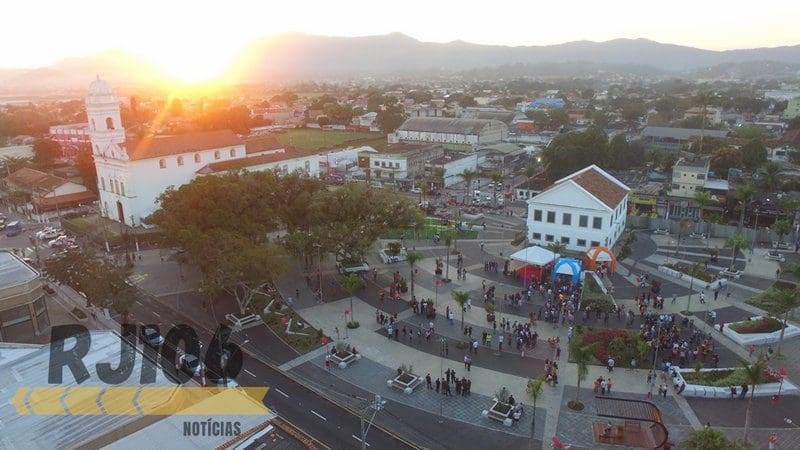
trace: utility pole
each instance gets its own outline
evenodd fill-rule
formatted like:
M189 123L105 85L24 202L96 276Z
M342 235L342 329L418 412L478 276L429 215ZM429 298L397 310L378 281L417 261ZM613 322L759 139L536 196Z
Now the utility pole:
M440 337L440 381L444 378L443 368L443 364L445 348L446 341L444 337ZM440 407L438 423L441 424L443 423L443 399L444 395L440 395ZM444 384L442 382L442 389L444 388Z
M361 433L361 446L362 450L367 450L367 445L366 440L368 432L374 420L377 413L385 407L386 401L382 399L380 395L375 395L374 400L366 405L361 411L360 417ZM374 410L371 417L367 422L366 417L370 410Z

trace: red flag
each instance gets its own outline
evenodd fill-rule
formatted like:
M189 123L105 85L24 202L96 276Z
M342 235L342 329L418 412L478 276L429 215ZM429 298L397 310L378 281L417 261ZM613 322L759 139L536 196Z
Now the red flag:
M441 280L437 279L435 283L436 286L440 286L441 284Z
M349 308L345 308L344 312L345 314L349 314L350 313L350 309Z
M323 345L327 345L329 342L329 340L326 335L321 338L321 342Z

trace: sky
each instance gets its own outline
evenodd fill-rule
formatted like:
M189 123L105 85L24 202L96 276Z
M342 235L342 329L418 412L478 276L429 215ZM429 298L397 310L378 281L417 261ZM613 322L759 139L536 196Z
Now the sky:
M355 36L401 32L423 41L440 42L459 40L482 44L521 45L546 45L578 40L603 41L618 38L646 38L661 42L718 50L800 44L800 0L779 0L766 3L737 0L673 0L669 2L654 2L639 0L579 0L565 1L495 0L490 2L470 0L310 0L296 1L274 0L192 0L73 0L28 0L3 2L0 35L0 68L28 68L48 65L70 56L82 56L113 49L125 49L151 59L169 71L186 73L218 70L226 65L239 47L250 40L276 33L291 31L322 35Z

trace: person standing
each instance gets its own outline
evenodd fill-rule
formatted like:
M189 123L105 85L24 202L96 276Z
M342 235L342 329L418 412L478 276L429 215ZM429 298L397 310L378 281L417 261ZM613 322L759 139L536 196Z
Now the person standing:
M754 344L751 344L748 349L749 357L752 358L756 348Z
M432 382L431 377L429 372L426 376L426 383L427 389L432 389Z
M609 372L613 371L613 369L615 362L614 360L610 355L607 361L607 368Z
M768 442L768 450L776 450L777 448L777 434L778 433L774 432L770 435Z

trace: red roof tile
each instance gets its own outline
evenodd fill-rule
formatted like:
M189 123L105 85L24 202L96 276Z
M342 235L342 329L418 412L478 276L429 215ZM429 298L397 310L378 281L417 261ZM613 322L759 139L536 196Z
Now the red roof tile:
M51 192L60 186L68 182L68 180L55 176L30 168L21 168L10 174L6 180L19 188L30 191L34 191L45 194Z
M198 132L165 137L149 137L125 144L126 149L130 160L140 160L213 149L223 148L243 144L242 140L231 130L217 130L215 131Z
M222 172L276 162L313 155L302 149L287 147L284 152L280 152L263 155L228 160L211 163L198 170L197 173L205 174Z
M610 208L615 209L622 202L629 191L613 180L611 176L604 173L594 166L590 166L560 180L545 190L551 189L568 181L572 181Z
M283 149L284 147L273 135L267 135L266 136L245 140L246 154L250 154L273 150Z

